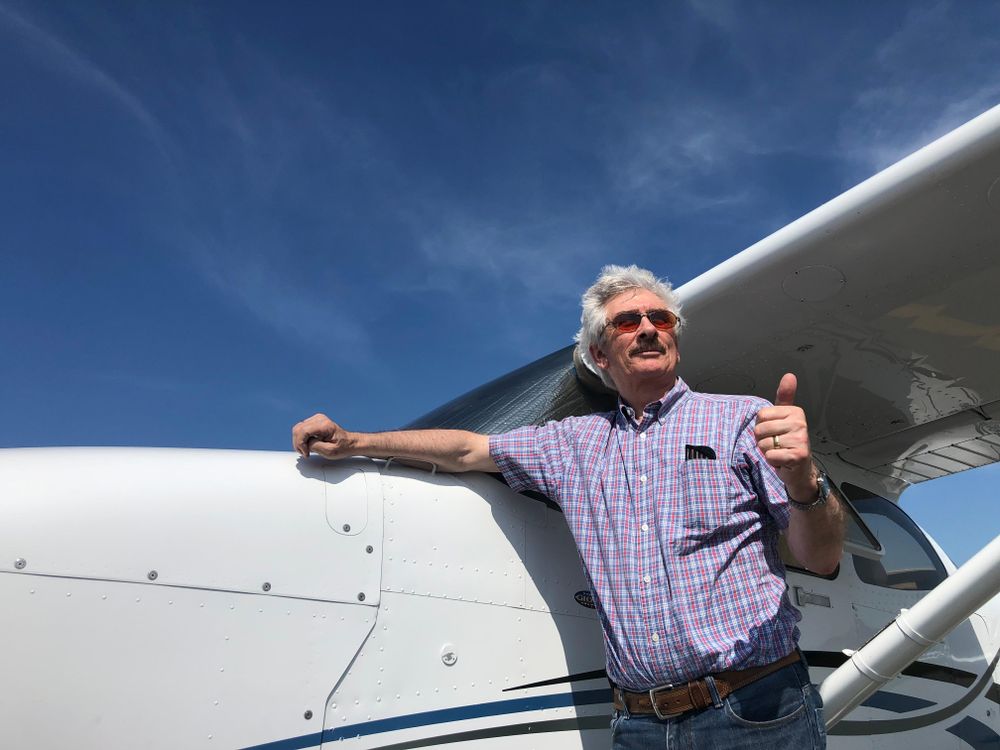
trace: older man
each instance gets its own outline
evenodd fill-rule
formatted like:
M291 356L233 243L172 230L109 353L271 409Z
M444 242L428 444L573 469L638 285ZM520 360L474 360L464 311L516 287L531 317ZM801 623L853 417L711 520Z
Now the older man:
M826 746L821 706L797 647L799 615L788 600L777 543L782 532L799 563L822 575L834 571L843 550L843 510L825 478L812 463L805 412L793 404L797 382L791 373L781 378L774 407L759 398L695 394L678 376L679 304L670 285L638 267L607 266L583 297L580 355L620 395L616 411L566 419L490 437L462 431L434 430L370 434L347 432L320 413L293 427L293 445L304 457L312 451L329 458L405 456L431 462L448 471L500 472L514 490L538 490L562 506L590 580L603 627L608 675L614 686L613 744L615 748L690 747L818 748Z

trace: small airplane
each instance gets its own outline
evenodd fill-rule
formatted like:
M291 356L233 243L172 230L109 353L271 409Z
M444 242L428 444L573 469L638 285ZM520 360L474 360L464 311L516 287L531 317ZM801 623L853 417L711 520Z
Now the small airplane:
M397 750L445 745L474 748L606 748L610 708L599 622L572 539L557 507L543 496L519 496L492 474L452 475L394 460L301 461L284 452L92 448L33 448L0 450L0 617L5 685L0 694L2 746L23 748L238 748L257 750L342 747ZM1000 106L971 121L681 287L688 330L682 339L683 376L695 390L764 395L786 370L799 375L799 401L809 415L815 456L851 504L848 540L838 571L826 577L805 571L784 549L789 597L802 613L800 643L817 684L853 663L859 650L941 585L964 580L941 548L898 507L907 486L1000 460L1000 140ZM829 726L830 748L1000 748L1000 599L953 613L950 632L925 639L919 659L884 676L862 703ZM614 398L568 347L493 381L416 420L411 427L457 427L488 433L607 408ZM1000 527L1000 514L966 521Z

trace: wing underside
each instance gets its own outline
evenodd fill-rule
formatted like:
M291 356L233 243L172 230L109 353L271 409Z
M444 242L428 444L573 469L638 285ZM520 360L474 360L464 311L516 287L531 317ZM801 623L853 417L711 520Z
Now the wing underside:
M799 400L810 416L816 450L899 482L899 487L1000 461L1000 234L1000 106L989 111L681 287L689 326L682 341L683 373L695 389L720 392L755 393L771 399L782 372L792 370L800 376Z

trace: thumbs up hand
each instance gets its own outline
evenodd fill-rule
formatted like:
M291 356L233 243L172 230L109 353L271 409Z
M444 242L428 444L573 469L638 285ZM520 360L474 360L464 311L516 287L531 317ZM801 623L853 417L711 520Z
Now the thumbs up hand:
M778 387L774 406L762 408L758 413L754 433L759 447L766 461L773 466L784 483L791 498L803 502L809 502L816 496L817 488L811 456L807 421L803 409L794 404L798 381L793 373L786 373L782 378Z

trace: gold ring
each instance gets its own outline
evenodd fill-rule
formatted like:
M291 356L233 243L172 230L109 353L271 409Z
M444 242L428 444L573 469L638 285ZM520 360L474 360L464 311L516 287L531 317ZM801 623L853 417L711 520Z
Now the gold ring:
M776 449L781 449L781 444L778 436L773 436L772 438L773 444L773 448Z

